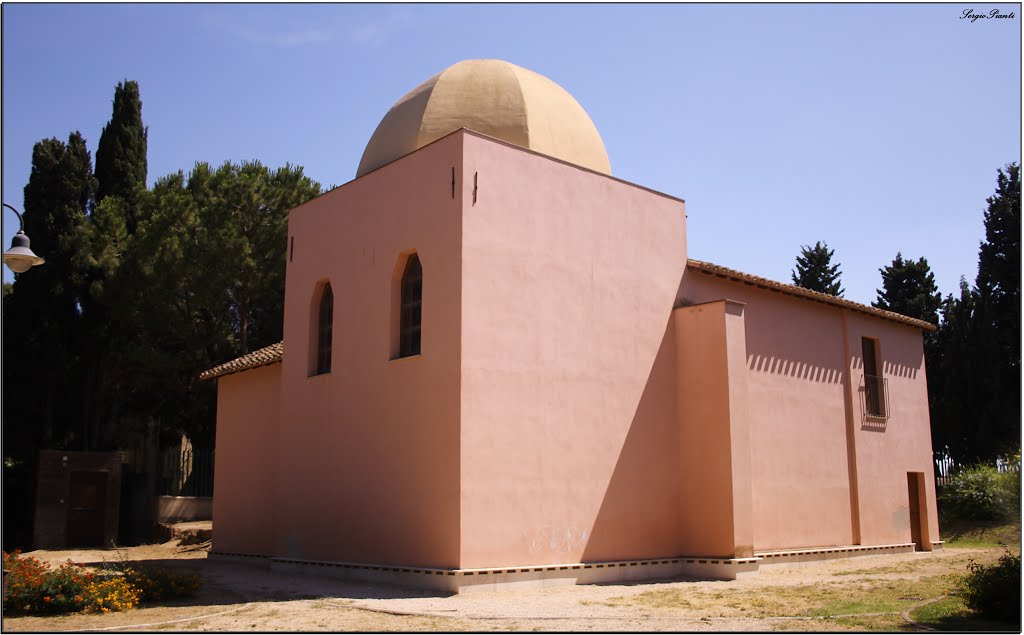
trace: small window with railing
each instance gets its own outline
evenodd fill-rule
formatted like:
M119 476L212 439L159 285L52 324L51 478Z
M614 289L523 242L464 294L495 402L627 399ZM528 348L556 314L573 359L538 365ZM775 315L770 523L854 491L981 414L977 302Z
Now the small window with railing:
M878 341L872 338L862 337L863 374L861 390L863 411L866 418L876 420L886 420L889 416L887 380L883 377L879 361Z

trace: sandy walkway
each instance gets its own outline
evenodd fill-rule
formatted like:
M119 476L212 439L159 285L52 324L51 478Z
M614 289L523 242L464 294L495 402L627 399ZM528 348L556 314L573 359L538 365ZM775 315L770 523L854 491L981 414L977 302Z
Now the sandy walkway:
M572 586L532 590L445 595L412 589L350 582L311 575L284 575L255 566L206 560L204 548L182 547L173 542L125 549L122 556L133 561L147 560L201 571L206 583L199 597L187 602L105 615L74 615L46 618L21 617L3 620L3 631L48 630L288 630L356 631L361 630L464 630L629 631L861 630L829 620L811 619L787 605L765 603L764 598L781 597L787 589L839 589L843 586L906 580L963 571L968 558L985 552L952 548L941 552L867 556L787 568L764 569L758 577L728 582L675 580L649 583ZM36 552L29 554L55 563L70 559L76 563L93 564L118 560L118 554L109 550ZM663 605L636 597L654 591L668 591L683 599ZM899 620L898 612L886 619Z

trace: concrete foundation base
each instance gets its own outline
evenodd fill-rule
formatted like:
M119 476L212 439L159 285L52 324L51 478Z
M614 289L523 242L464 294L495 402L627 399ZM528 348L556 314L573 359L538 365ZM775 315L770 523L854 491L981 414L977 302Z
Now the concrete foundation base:
M453 593L551 587L566 585L619 582L685 577L729 580L756 574L760 558L730 559L698 558L678 558L631 561L619 561L479 569L453 569L320 561L273 557L250 554L237 554L211 551L209 558L216 560L266 566L273 571L322 575L345 579L429 589Z
M257 554L244 554L219 552L211 550L208 554L208 560L227 562L232 562L269 568L270 562L270 556Z
M755 552L755 556L762 558L761 567L782 566L795 566L828 560L861 556L912 552L916 549L914 543L901 543L886 545L874 545L870 546L858 545L791 550L782 550Z
M567 585L624 582L684 577L698 579L732 580L757 574L761 567L788 566L801 566L824 560L914 551L914 543L888 545L836 547L758 552L751 558L732 559L720 558L684 557L631 561L618 561L477 569L454 569L306 560L251 554L235 554L211 551L209 557L213 559L268 567L273 571L321 575L351 580L388 584L454 593L541 588ZM933 543L933 548L942 548L940 543Z

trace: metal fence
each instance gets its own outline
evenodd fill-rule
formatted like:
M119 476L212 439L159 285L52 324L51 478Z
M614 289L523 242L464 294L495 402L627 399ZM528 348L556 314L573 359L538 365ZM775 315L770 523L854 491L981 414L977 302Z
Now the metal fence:
M959 464L947 452L933 452L933 460L935 472L936 486L941 487L947 484L960 469L967 466ZM997 470L1001 473L1005 473L1019 471L1020 467L1019 462L1008 458L1000 457L995 460L994 464Z
M161 468L157 494L168 496L195 496L204 497L213 495L214 449L193 449L190 444L182 448L174 447L163 450L161 457Z
M935 470L936 487L942 487L947 483L958 466L951 456L943 452L933 452L933 459Z

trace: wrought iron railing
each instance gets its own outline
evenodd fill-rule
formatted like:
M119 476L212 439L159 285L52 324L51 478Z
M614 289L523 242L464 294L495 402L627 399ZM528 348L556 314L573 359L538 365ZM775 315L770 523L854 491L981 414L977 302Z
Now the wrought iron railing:
M862 410L865 417L876 420L887 420L889 416L889 406L887 384L887 379L883 377L864 374L862 378L860 389Z
M163 451L158 494L173 496L212 496L213 488L214 458L214 449L194 449L189 444L182 448L168 448Z
M933 457L936 486L941 487L948 483L954 473L959 467L953 458L945 451L940 452L933 452Z

